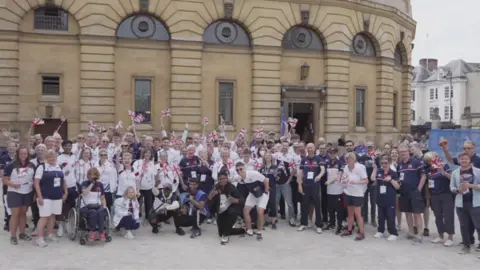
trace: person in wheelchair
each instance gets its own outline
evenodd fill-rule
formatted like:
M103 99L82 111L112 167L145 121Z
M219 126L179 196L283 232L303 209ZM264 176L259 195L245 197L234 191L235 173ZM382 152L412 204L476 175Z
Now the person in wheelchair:
M199 180L195 178L190 178L188 182L189 182L189 191L181 194L180 197L180 208L178 214L174 217L174 221L176 229L176 233L179 235L185 235L185 233L181 227L192 227L192 232L190 237L195 238L202 235L201 234L200 224L203 223L208 215L207 195L202 191L198 189L199 185Z
M105 225L106 206L105 193L103 185L99 180L100 176L99 171L95 168L90 168L87 173L87 181L84 181L81 185L80 213L80 214L85 216L87 222L88 230L90 230L88 238L91 242L97 239L97 231L98 233L98 238L102 241L106 241L106 236L104 231Z
M159 233L158 227L162 225L160 223L168 220L176 214L180 206L177 195L172 191L172 187L170 183L166 183L161 190L157 190L159 194L155 194L155 188L154 193L155 197L154 206L148 218L149 222L152 227L152 233Z
M125 229L125 233L124 237L127 239L133 239L135 238L131 231L136 230L140 227L140 206L137 199L136 189L132 186L128 186L125 190L123 196L115 200L114 205L115 212L113 219L113 224L115 227L114 231L119 232L123 228Z

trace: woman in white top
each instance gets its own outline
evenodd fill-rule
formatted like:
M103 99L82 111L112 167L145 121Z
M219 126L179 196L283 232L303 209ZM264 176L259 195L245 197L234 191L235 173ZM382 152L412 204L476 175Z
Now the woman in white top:
M398 149L394 148L390 150L390 155L392 162L391 161L390 169L395 172L397 172L397 169L399 157ZM397 194L396 207L396 222L397 230L399 230L401 229L402 219L402 213L400 210L399 202L399 198L400 194Z
M117 172L114 164L109 160L108 153L107 149L99 149L99 160L95 167L97 168L100 174L99 182L101 182L103 186L105 195L104 193L107 207L110 211L113 204L113 195L116 190L117 186Z
M139 190L140 179L138 173L135 173L132 167L132 162L133 156L131 152L124 152L122 157L123 165L124 169L119 172L118 177L118 186L117 190L116 197L122 197L127 187L131 186L134 187L135 191L138 197L140 195Z
M116 199L114 204L115 208L115 213L113 219L113 224L115 227L114 231L117 232L122 228L126 229L125 230L125 235L124 235L126 239L135 239L131 231L136 230L140 227L140 206L137 200L136 192L134 187L128 185L125 189L122 197Z
M12 245L18 245L17 228L20 233L18 237L22 240L28 241L32 238L25 234L25 230L27 221L27 215L26 215L28 208L33 202L33 186L34 166L28 160L28 147L19 147L17 151L14 161L8 164L4 169L3 183L8 186L7 193L7 203L12 212L9 222L10 236L11 234L10 241Z
M224 172L229 176L229 181L236 186L237 183L233 181L235 174L236 176L235 165L232 159L230 159L230 150L226 148L225 148L220 151L220 155L221 159L213 165L212 172L212 178L214 179L215 183L218 181L218 173L223 171Z
M95 168L88 169L87 176L88 180L82 183L82 195L80 203L80 211L85 215L87 219L88 227L91 230L87 239L94 242L97 238L102 241L106 241L106 235L104 231L105 227L104 220L105 222L106 208L106 204L104 188L103 184L99 181L100 175L99 171ZM98 235L95 233L98 232Z
M134 172L139 175L140 181L140 196L139 200L143 200L144 205L145 215L148 217L153 206L154 196L152 190L156 183L157 171L153 158L153 149L150 147L145 147L141 153L141 158L135 161L133 165Z
M89 169L95 166L92 160L92 151L90 148L86 147L81 150L79 160L73 165L73 169L74 175L76 179L77 184L79 185L88 180L87 175Z
M364 230L364 224L361 211L364 201L364 196L368 182L368 178L365 166L357 162L355 152L350 152L345 155L346 165L344 168L342 176L342 182L344 185L344 192L346 195L347 212L348 214L347 219L348 229L342 233L341 236L348 236L352 235L353 225L354 219L356 218L359 229L359 233L355 239L357 241L365 239Z
M178 173L175 172L175 164L169 164L168 159L169 161L169 155L167 151L159 151L159 162L157 165L158 177L160 182L158 186L159 190L165 187L166 186L170 185L173 193L177 192L179 184L179 178L180 180ZM178 171L180 171L179 168Z

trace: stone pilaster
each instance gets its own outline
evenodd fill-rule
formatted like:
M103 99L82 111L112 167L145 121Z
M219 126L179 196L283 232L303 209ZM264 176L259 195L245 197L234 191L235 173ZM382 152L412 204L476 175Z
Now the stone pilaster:
M196 132L202 131L202 119L203 119L201 107L202 100L201 99L202 68L202 43L171 40L171 97L170 101L172 113L170 128L168 128L167 118L164 119L164 124L167 130L183 131L186 122L189 124L189 130ZM210 106L215 106L215 101L210 101Z
M88 121L92 120L99 126L107 127L114 124L115 120L115 57L114 39L108 40L92 37L82 37L80 39L80 122L82 131L88 131ZM128 108L124 108L124 113L127 114Z
M411 86L413 67L409 66L404 66L402 73L402 79L401 100L402 104L401 121L401 133L410 133L411 129Z
M17 121L18 109L18 100L19 92L18 94L19 82L19 51L17 35L15 34L10 34L2 33L2 37L0 39L0 129L9 126L13 129L16 127L10 126Z
M352 109L349 104L353 99L351 94L353 90L350 89L349 75L350 67L350 52L330 51L326 51L326 71L327 97L325 107L325 131L327 134L327 139L335 141L338 139L338 135L349 132L349 117L354 124L354 114L350 115L349 113ZM310 74L310 76L314 76L314 74Z
M281 107L280 71L281 55L281 48L277 47L254 47L253 50L252 61L253 67L252 82L251 125L249 133L258 128L262 119L265 120L264 126L265 132L274 131L277 133L280 131ZM248 105L244 111L249 114L250 111Z
M379 58L377 64L377 81L376 102L376 133L384 133L393 131L393 84L394 86L393 75L394 63L392 59L383 58Z

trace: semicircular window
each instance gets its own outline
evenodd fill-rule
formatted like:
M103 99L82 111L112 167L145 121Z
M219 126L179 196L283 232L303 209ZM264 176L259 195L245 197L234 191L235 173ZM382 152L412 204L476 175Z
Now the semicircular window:
M248 34L245 29L236 23L228 21L218 21L209 25L205 31L203 39L205 43L212 44L222 44L237 45L250 46L250 39Z
M373 57L375 57L376 53L375 48L372 41L367 35L360 33L355 36L352 43L352 47L351 49L354 55Z
M395 63L395 65L400 66L404 65L403 64L402 53L399 45L397 45L395 51L394 57Z
M282 43L282 47L288 49L294 49L315 50L323 50L323 44L318 34L313 30L303 26L295 26L288 30L284 35Z
M171 39L168 31L162 23L157 19L151 16L141 14L143 15L135 15L128 18L123 21L119 26L117 30L117 38L136 39L148 39L152 40L165 41Z

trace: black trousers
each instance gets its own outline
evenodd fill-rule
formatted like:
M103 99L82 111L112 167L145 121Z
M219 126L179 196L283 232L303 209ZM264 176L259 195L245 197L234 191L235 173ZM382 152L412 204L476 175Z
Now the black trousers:
M299 216L298 215L298 203L302 203L302 196L298 191L298 187L297 178L295 177L294 176L292 180L290 183L292 191L292 200L294 209L295 217Z
M301 225L308 226L308 216L310 207L313 203L315 210L315 226L322 228L322 220L320 190L320 183L316 183L312 186L303 186L303 191L304 193L302 202L301 221Z
M473 207L471 202L467 203L463 202L463 207L456 207L456 210L460 225L460 229L462 238L462 241L464 245L469 247L470 245L474 244L475 240L473 236L473 232L476 228L477 232L480 228L480 207Z
M219 236L241 235L245 234L245 229L241 228L233 228L233 227L237 220L238 216L237 214L231 213L227 210L220 214L217 214L217 222L218 232Z
M202 214L201 214L197 211L193 211L192 215L175 215L174 218L174 222L175 226L177 229L181 227L191 227L195 229L199 229L200 224L202 224L206 218L206 216Z
M7 225L9 222L10 215L9 215L6 206L5 208L6 202L6 198L8 187L7 185L3 185L2 188L2 195L4 207L4 220Z
M369 211L370 213L370 217L372 222L376 220L376 191L375 188L377 187L372 184L368 185L364 195L364 203L362 209L362 216L364 220L364 222L368 222L369 218Z
M176 211L167 211L162 214L156 213L151 213L148 218L149 222L149 224L153 227L151 228L155 228L159 226L161 222L164 222L168 220L172 217L178 212Z
M34 201L31 206L32 218L32 222L34 226L35 227L36 227L40 218L39 211L39 209L36 201Z
M343 194L335 195L328 194L327 197L328 201L329 219L329 225L333 226L337 225L337 228L341 229L342 225L342 221L344 220L345 214L345 209L343 206L342 198Z
M321 180L321 208L323 220L323 223L328 223L329 218L328 203L327 187L325 183L326 183L326 178L324 182L324 180Z
M267 209L268 217L273 218L277 217L277 213L276 196L276 186L271 186L269 191L269 200L267 205Z
M143 200L144 206L144 210L147 216L149 212L150 214L152 207L153 209L154 196L152 191L151 189L149 190L140 190L140 195L139 200Z
M283 193L280 197L279 204L279 212L281 216L281 217L285 217L286 216L285 205L285 201L283 197Z

